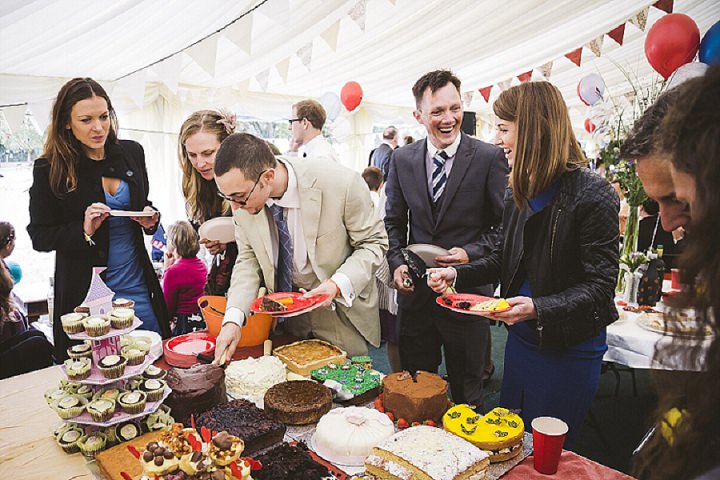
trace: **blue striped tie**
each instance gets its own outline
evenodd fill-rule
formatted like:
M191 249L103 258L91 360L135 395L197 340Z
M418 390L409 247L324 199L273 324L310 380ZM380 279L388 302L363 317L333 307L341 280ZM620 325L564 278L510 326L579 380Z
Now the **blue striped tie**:
M274 204L270 208L277 227L279 248L276 272L276 279L275 292L288 292L292 291L292 267L293 251L292 242L289 234L288 225L283 215L283 209L280 205Z
M439 151L433 158L432 187L432 195L433 203L437 203L442 195L447 179L447 175L445 169L445 162L450 157L443 151Z

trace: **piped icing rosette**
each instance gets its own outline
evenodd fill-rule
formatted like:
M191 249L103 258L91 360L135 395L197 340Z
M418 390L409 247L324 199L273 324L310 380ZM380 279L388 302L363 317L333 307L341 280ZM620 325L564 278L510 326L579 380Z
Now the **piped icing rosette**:
M218 465L225 466L238 459L244 450L244 442L238 437L231 435L224 430L213 437L208 446L208 456Z

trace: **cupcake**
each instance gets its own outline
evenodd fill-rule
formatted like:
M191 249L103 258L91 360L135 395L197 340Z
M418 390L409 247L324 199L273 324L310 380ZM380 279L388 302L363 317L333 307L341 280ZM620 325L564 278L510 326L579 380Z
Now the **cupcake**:
M104 449L107 441L106 436L101 432L96 432L82 436L78 441L78 445L82 453L86 456L91 457L95 457L96 453L97 453Z
M132 300L123 298L118 298L112 301L112 306L114 309L121 308L132 309L136 303Z
M61 419L66 419L74 418L82 414L86 407L87 401L85 398L75 395L69 395L54 401L51 405Z
M115 432L115 425L111 425L103 429L102 432L105 434L107 443L106 442L106 446L112 446L118 443L119 443L118 439Z
M138 390L140 385L144 379L142 376L133 376L127 380L126 386L126 390Z
M107 355L98 362L98 367L105 378L110 379L115 379L121 377L124 373L127 363L127 359L120 355Z
M79 384L75 390L75 394L84 398L89 401L93 396L93 392L92 388L88 385L84 384Z
M51 388L45 392L44 397L47 403L50 404L55 401L59 400L71 394L69 392L63 389L59 388Z
M212 466L212 461L207 456L207 455L199 451L193 451L182 456L179 465L180 469L186 474L190 476L195 476L201 473L209 472Z
M140 384L140 390L146 393L148 401L155 402L161 400L163 396L165 390L166 382L162 380L151 379L147 379Z
M143 424L147 432L152 432L162 430L170 430L174 422L174 420L171 416L160 413L153 413L148 416L145 420Z
M232 435L225 431L223 431L214 436L208 446L208 454L215 464L219 466L225 466L238 459L244 450L244 443L239 437Z
M70 358L92 358L92 348L90 344L86 342L76 345L74 345L67 349L67 352Z
M134 310L130 308L114 308L110 315L110 320L112 328L119 329L124 329L128 328L133 325L134 315Z
M109 332L111 324L110 320L99 316L92 316L86 317L83 321L83 325L85 330L89 336L93 337L97 337L105 335Z
M112 418L116 408L115 401L108 399L97 399L99 400L94 400L87 404L86 409L93 419L94 421L102 423L102 422L106 422Z
M80 306L75 307L74 312L76 313L80 313L86 315L86 316L90 314L90 309L87 305L83 304L79 305Z
M82 313L69 313L61 316L61 321L62 327L65 333L70 334L76 334L81 333L84 329L83 322L87 315Z
M80 450L78 442L84 433L83 430L77 427L71 427L58 434L56 439L57 444L61 447L64 452L69 454L76 453Z
M50 430L53 437L57 438L61 434L73 427L78 425L70 422L60 421L52 426Z
M144 363L147 352L144 350L133 345L129 346L123 347L121 351L123 356L127 359L128 365L135 366L140 365Z
M142 435L141 429L132 421L129 421L118 424L113 427L115 435L119 442L126 442L131 440Z
M69 359L64 362L65 372L69 379L75 381L84 380L90 376L92 363L90 359L86 358L78 358L76 359Z
M118 396L118 402L123 411L129 414L138 414L143 412L145 408L147 400L147 394L144 392L135 390L137 391L124 392Z
M91 397L95 400L102 399L107 399L111 400L116 401L118 396L124 391L117 388L111 387L107 387L109 388L104 388L98 391Z
M162 380L167 376L167 370L162 369L153 365L149 365L143 373L143 377L147 379L151 379Z

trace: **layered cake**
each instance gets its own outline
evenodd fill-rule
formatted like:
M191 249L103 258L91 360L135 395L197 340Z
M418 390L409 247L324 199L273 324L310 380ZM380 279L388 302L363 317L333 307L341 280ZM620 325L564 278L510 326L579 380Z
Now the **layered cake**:
M332 401L332 393L328 388L313 381L307 380L299 380L280 383L270 388L266 393L264 398L265 412L272 418L282 423L290 425L302 425L316 422L331 409Z
M188 369L170 368L165 381L172 391L164 403L172 409L173 415L179 422L189 425L190 414L199 414L227 401L225 382L225 371L220 366L209 364L197 364ZM221 428L215 430L220 432Z
M350 404L357 405L372 401L378 395L380 390L381 380L379 372L373 371L366 368L361 364L354 364L346 363L340 366L334 363L330 363L312 371L311 377L335 391L337 401L346 401Z
M243 398L252 401L259 407L263 408L263 398L267 390L272 386L287 380L286 365L275 356L263 356L256 359L252 358L232 362L226 367L225 376L225 381L228 394L236 398Z
M323 480L329 477L329 473L326 467L314 461L308 452L307 447L303 442L299 442L294 446L284 443L254 458L264 466L259 471L254 471L252 475L255 480Z
M373 447L381 443L394 434L395 430L393 423L387 416L373 409L353 406L351 407L334 409L322 417L318 423L313 439L313 448L316 453L332 463L345 465L362 466L366 458L371 452Z
M262 410L258 408L250 401L239 399L222 404L195 417L195 424L197 428L204 427L211 431L225 431L242 439L245 444L245 455L251 455L257 451L281 442L286 430L285 426L272 419Z
M312 339L297 342L282 346L274 349L273 354L285 363L290 371L306 377L310 375L313 370L321 367L329 363L343 364L346 359L346 353L337 347L327 342L320 340Z
M507 409L498 407L490 411L484 416L478 415L469 405L456 405L448 410L443 417L443 425L444 429L472 443L489 454L491 463L501 462L514 457L522 452L524 429L524 424L521 417Z
M431 420L438 423L448 408L448 399L447 395L448 383L436 374L419 370L414 376L405 371L387 375L383 380L383 406L386 412L391 412L395 419L403 419L409 423L417 422L421 423L426 420Z
M400 431L373 449L372 453L365 461L366 472L380 479L447 480L481 480L486 478L489 464L488 454L470 443L446 431L431 426L417 426Z

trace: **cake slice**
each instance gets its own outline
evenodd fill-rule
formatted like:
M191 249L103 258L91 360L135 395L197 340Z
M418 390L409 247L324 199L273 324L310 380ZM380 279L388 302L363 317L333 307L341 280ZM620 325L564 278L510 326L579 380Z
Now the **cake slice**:
M266 296L262 298L261 305L261 310L268 312L279 312L287 310L287 306L279 301L270 298Z
M325 366L329 363L341 364L345 363L347 355L343 350L325 341L313 339L296 342L286 345L274 349L273 354L285 363L289 371L307 377L311 375L312 370Z

